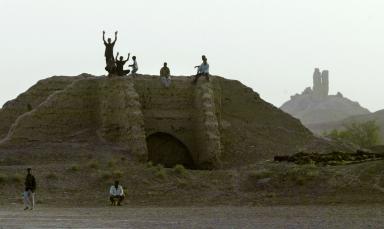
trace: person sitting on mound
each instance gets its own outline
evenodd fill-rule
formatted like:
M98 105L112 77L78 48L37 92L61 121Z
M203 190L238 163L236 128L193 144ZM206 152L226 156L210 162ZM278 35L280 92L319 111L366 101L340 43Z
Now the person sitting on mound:
M111 205L116 206L121 206L121 203L124 199L124 193L123 189L121 185L119 185L119 181L115 181L114 183L115 184L111 186L110 191L110 197Z
M122 57L121 55L119 61L118 58L119 53L118 51L115 59L116 67L116 72L118 76L123 76L129 74L130 70L124 70L124 66L127 61L128 61L130 57L130 53L128 53L128 56L126 60L123 59L123 55Z
M197 83L197 81L201 76L205 76L207 81L209 81L209 63L208 65L206 56L203 55L202 57L203 63L201 65L197 66L194 67L199 69L198 70L197 73L194 78L193 83Z
M167 65L166 61L160 71L160 79L163 85L168 88L171 84L170 70L167 66Z

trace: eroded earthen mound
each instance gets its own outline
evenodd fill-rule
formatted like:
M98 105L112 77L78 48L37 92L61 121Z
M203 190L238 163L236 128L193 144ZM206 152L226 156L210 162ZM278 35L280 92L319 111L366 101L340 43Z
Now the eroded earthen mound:
M187 167L206 169L240 166L271 158L276 155L290 154L316 146L316 151L320 151L331 145L315 137L296 119L261 99L257 93L237 81L212 76L210 83L202 80L196 85L191 84L191 79L186 77L174 77L170 88L163 87L158 77L154 76L124 77L109 78L105 77L96 77L86 74L75 77L57 76L42 80L15 99L6 103L0 111L0 147L4 149L16 149L42 144L48 144L65 147L82 144L87 146L103 146L103 151L117 147L119 151L124 151L131 156L143 160L151 159L171 167L177 164L183 164ZM97 151L97 147L91 149Z

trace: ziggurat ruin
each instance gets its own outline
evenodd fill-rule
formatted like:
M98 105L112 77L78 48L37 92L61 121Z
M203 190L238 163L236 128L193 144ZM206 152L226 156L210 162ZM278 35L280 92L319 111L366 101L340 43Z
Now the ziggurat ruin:
M186 77L173 77L171 88L165 88L159 81L158 76L120 77L97 77L85 74L74 77L57 76L42 80L15 99L6 103L0 111L0 149L25 148L40 144L53 143L57 146L49 150L56 151L61 149L57 145L104 145L113 152L115 147L140 161L151 161L170 167L180 164L193 169L208 169L225 168L247 164L266 159L271 159L274 155L295 153L299 150L305 149L319 140L298 121L270 104L265 102L251 89L236 81L214 76L209 83L203 79L195 85L191 84L191 79Z

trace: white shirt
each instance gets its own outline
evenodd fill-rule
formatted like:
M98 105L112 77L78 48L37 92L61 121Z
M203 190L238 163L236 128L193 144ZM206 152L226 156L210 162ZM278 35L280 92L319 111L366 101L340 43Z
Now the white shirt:
M124 193L123 189L121 185L118 185L118 188L116 189L115 185L112 185L110 189L110 195L113 196L123 196L124 194Z
M136 61L137 60L134 60L132 68L138 70L138 65Z
M198 69L198 73L202 73L209 74L209 66L208 62L207 64L202 63L199 67Z

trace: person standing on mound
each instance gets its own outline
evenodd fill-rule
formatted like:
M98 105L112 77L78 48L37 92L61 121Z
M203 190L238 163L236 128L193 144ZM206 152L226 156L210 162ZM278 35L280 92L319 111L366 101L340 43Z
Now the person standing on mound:
M114 54L113 52L114 46L117 40L117 37L118 31L115 32L115 40L112 42L111 38L107 38L108 42L106 42L105 37L105 31L103 31L103 40L105 47L105 53L106 65L107 63L107 66L111 59L114 60Z
M110 59L109 59L106 68L105 66L105 70L109 73L109 77L110 76L117 74L117 68L116 63L114 59L114 58Z

